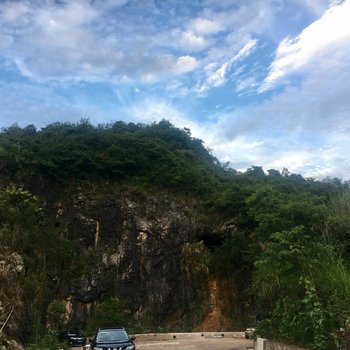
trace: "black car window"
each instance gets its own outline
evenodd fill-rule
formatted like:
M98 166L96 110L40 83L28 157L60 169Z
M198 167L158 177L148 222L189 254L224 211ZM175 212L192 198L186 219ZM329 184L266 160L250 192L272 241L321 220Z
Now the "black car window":
M102 330L104 331L100 331L97 335L97 342L106 342L121 341L125 341L129 340L129 338L126 332L127 331L121 330Z

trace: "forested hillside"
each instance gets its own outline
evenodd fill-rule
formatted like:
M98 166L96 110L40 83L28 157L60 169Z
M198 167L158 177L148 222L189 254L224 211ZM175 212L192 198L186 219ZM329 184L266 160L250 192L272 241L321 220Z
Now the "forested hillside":
M337 349L347 343L350 321L350 274L349 265L350 203L349 184L338 179L317 180L273 169L264 172L261 166L253 166L244 172L239 172L218 161L200 140L191 136L190 130L176 128L165 120L151 125L117 122L106 125L93 126L86 119L77 124L55 123L38 130L33 125L22 128L15 125L2 130L0 137L0 220L1 262L9 261L14 253L22 263L0 273L0 312L8 303L16 307L12 325L4 330L6 337L36 343L43 333L75 326L90 330L101 324L123 323L133 330L146 331L163 329L190 330L199 325L208 311L208 286L214 279L221 287L222 314L226 321L221 327L236 330L256 325L259 333L277 339L318 349ZM66 314L68 303L72 311Z
M15 125L2 131L0 143L0 158L3 165L3 170L19 179L37 176L53 181L64 183L74 180L97 180L137 182L200 193L205 192L211 186L215 186L220 169L217 161L205 148L202 141L191 137L189 130L180 130L171 126L170 122L164 121L150 126L146 125L118 122L112 124L95 127L83 120L77 125L56 123L37 131L33 125L22 129Z

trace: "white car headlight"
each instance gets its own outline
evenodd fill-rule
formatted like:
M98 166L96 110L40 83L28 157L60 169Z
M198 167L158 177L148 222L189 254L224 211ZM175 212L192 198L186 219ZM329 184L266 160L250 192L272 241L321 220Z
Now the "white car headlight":
M131 345L127 347L126 350L134 350L135 349L134 345Z

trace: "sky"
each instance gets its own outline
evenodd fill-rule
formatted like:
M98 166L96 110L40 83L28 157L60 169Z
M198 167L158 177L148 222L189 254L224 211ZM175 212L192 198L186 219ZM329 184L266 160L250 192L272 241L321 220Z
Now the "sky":
M0 0L0 128L6 128L15 123L22 127L33 124L39 129L53 122L78 122L85 117L94 125L120 121L149 124L165 119L177 127L190 129L193 137L200 138L218 159L235 169L243 171L253 165L280 170L287 168L290 172L313 178L339 177L345 180L350 179L350 136L350 0L71 0Z

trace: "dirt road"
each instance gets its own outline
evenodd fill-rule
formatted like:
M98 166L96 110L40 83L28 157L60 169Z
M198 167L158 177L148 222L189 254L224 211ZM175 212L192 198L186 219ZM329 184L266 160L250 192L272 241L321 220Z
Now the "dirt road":
M177 349L186 350L231 350L246 349L253 348L253 342L249 340L242 339L216 338L204 338L200 339L185 339L165 341L147 341L139 342L136 340L135 344L137 350L179 350Z
M253 342L250 340L241 339L225 338L203 338L199 339L184 339L160 341L147 341L135 340L136 350L201 350L240 350L253 349ZM73 349L78 350L78 347Z

